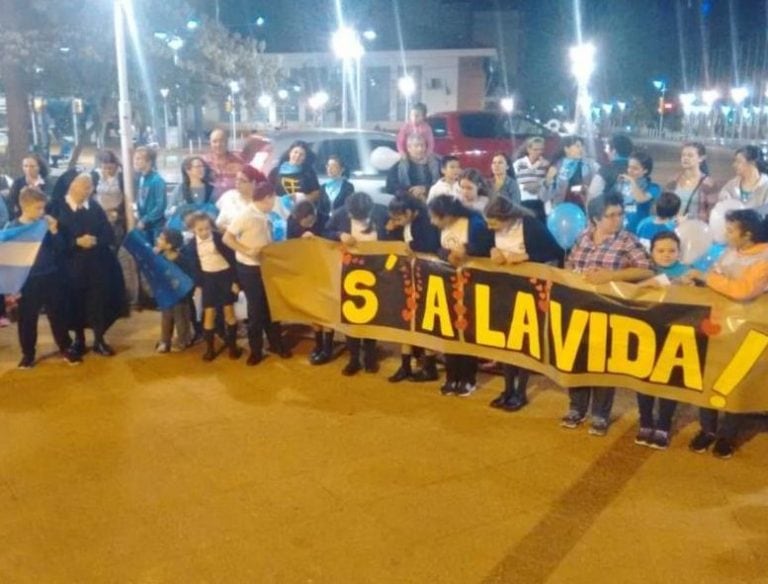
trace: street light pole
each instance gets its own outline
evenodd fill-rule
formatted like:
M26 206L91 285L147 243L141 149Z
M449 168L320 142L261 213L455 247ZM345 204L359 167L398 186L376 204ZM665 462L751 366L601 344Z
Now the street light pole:
M165 148L168 148L169 120L168 104L167 100L169 95L169 88L161 88L160 92L163 99L164 115L164 135L163 144Z
M115 43L118 78L119 99L118 104L121 150L121 155L123 164L124 194L126 213L126 221L128 230L133 229L135 221L134 210L134 186L132 156L132 133L131 106L129 96L125 34L125 15L123 7L123 3L131 0L114 0L114 19Z

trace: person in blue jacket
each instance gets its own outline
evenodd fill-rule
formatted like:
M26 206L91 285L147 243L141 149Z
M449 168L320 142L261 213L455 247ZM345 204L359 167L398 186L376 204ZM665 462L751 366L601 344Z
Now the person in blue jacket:
M149 242L153 244L165 224L165 215L167 203L166 184L164 180L155 169L156 157L156 151L146 147L138 147L135 151L133 157L133 163L136 174L136 197L135 206L136 228L145 233Z

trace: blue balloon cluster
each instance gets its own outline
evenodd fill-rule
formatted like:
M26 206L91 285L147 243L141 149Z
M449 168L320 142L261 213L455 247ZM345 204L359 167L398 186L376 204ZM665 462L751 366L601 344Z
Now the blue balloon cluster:
M556 206L547 218L547 227L561 248L567 250L573 247L578 237L587 227L587 218L583 209L574 203L566 202Z

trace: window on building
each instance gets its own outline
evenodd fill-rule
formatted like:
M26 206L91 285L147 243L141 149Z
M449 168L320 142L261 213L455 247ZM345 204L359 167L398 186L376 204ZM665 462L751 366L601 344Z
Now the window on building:
M365 88L364 92L365 98L365 120L368 122L381 122L390 120L390 105L392 81L391 80L391 68L387 66L381 67L370 67L365 70Z
M510 121L508 116L502 116L492 113L461 114L459 121L462 134L467 138L482 139L507 139L511 137Z

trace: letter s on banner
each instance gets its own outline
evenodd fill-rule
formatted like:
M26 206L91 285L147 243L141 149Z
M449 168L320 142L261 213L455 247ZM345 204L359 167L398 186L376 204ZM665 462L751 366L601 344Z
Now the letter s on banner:
M349 272L344 276L343 287L344 293L354 300L345 300L342 304L342 317L351 324L366 324L374 319L379 309L379 301L372 289L376 283L376 275L367 270L354 270Z

